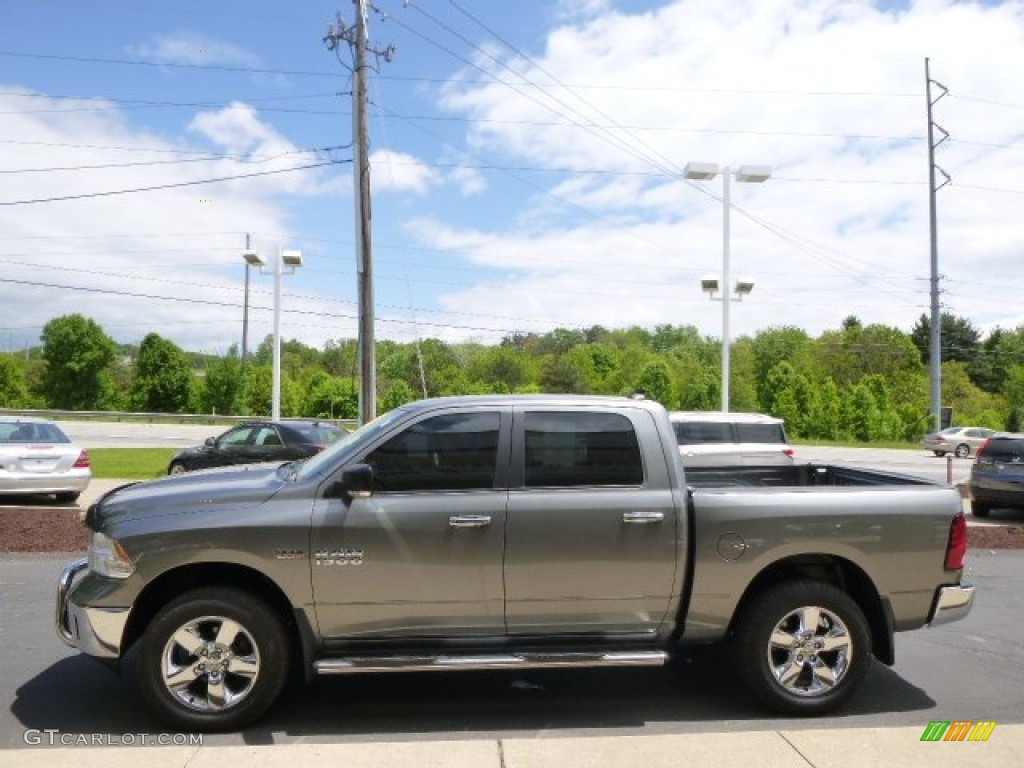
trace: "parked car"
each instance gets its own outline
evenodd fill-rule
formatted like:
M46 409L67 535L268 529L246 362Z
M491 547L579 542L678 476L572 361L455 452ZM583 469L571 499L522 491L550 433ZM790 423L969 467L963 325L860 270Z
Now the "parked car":
M619 398L521 395L430 399L393 409L299 466L229 467L120 487L91 506L84 521L91 533L89 556L67 566L58 583L55 623L61 640L115 667L130 654L142 698L155 714L181 731L240 729L254 722L273 704L296 664L296 679L335 674L663 665L690 645L727 641L737 676L766 705L785 714L820 715L841 706L867 678L872 658L890 666L895 661L895 633L958 620L971 612L975 589L961 581L967 531L958 490L915 477L829 465L684 468L666 411L654 401Z
M788 465L794 462L794 451L789 445L783 420L763 414L695 411L677 411L669 414L685 467L755 465Z
M203 445L182 450L173 457L168 466L168 474L179 474L187 471L232 465L266 462L279 462L306 459L333 443L347 432L334 424L315 421L298 421L276 422L261 421L246 423L235 427L217 437L209 437Z
M998 433L989 439L978 449L969 480L972 513L978 517L987 517L993 508L1024 509L1024 434Z
M950 427L935 433L930 433L923 438L922 445L925 449L933 451L936 456L943 456L950 452L960 458L967 458L974 452L989 438L995 434L995 430L979 427Z
M25 417L0 417L0 494L54 494L57 500L63 502L76 501L81 493L87 488L92 476L88 452L72 443L66 434L53 422L41 419Z

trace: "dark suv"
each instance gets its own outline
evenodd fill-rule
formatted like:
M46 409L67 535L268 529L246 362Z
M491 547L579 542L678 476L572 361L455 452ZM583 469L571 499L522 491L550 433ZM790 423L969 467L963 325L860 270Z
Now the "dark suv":
M998 434L988 439L978 450L975 461L972 466L969 484L970 488L972 513L977 517L987 517L992 508L1005 508L1024 509L1024 434Z

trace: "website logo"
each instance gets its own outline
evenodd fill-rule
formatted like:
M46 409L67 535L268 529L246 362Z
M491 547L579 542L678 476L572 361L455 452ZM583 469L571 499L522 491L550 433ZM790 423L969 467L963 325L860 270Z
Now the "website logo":
M998 723L994 721L930 721L919 741L938 742L936 741L987 741Z

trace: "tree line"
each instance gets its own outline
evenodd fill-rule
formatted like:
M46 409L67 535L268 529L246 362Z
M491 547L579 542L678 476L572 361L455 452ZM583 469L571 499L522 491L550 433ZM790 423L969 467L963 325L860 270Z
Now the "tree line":
M407 344L384 340L377 343L379 413L424 396L499 393L562 393L627 395L641 389L671 410L716 410L720 403L721 342L689 326L663 325L652 329L560 328L544 334L513 334L496 344L447 343L434 337ZM813 337L795 326L776 326L733 341L730 407L736 411L758 411L783 417L796 437L857 441L916 440L929 429L928 317L922 316L910 333L888 325L864 325L852 315L838 328ZM223 356L185 351L170 340L152 332L137 345L117 345L94 320L75 313L53 319L44 327L40 345L21 354L0 354L0 407L255 415L270 413L273 341L269 335L245 361L235 345ZM954 408L954 423L1018 431L1024 407L1024 324L1014 330L997 329L984 336L966 319L948 314L943 315L943 404ZM358 416L357 342L340 338L317 349L296 340L282 342L282 415L352 420Z

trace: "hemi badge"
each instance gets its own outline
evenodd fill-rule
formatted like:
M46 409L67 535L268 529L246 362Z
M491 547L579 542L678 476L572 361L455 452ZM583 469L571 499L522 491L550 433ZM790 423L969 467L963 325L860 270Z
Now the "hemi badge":
M275 549L275 556L277 560L298 560L305 559L305 551L298 549Z

